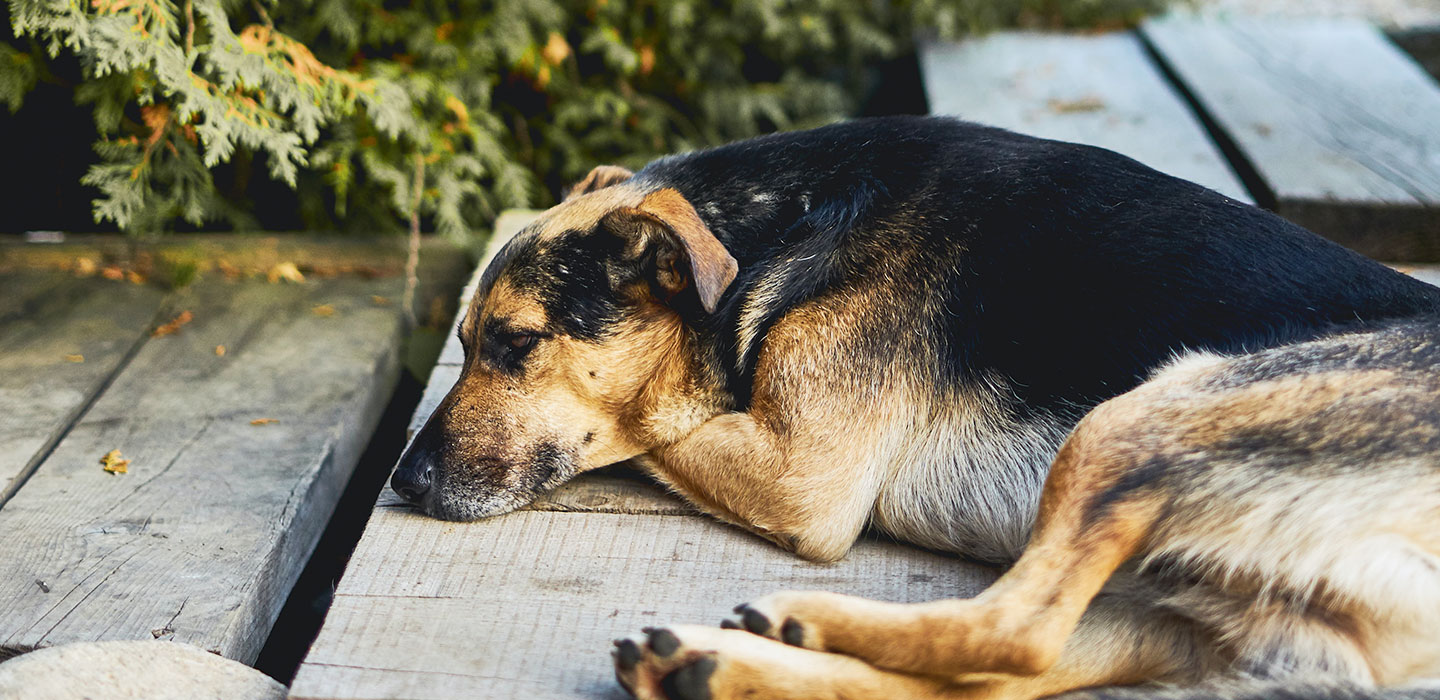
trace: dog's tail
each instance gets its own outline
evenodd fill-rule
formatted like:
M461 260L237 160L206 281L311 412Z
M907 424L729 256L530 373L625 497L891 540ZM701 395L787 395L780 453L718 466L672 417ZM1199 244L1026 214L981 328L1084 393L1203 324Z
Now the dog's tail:
M1288 681L1237 681L1198 687L1147 687L1101 688L1072 692L1057 696L1051 700L1440 700L1440 683L1432 682L1422 685L1386 688L1367 687L1351 684L1315 682L1297 682L1292 679Z

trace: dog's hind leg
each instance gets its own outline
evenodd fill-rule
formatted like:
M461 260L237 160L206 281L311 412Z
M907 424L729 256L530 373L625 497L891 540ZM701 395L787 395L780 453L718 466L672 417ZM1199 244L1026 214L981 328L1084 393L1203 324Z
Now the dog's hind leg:
M1014 567L989 589L973 600L947 600L918 604L893 604L826 593L792 592L773 594L740 608L746 628L806 648L850 655L877 666L902 672L954 678L974 673L1000 673L1023 677L1044 674L1061 661L1065 675L1075 676L1076 669L1096 668L1096 677L1074 678L1080 684L1138 682L1168 671L1166 658L1151 659L1143 639L1150 633L1144 618L1118 624L1116 614L1098 610L1082 623L1088 606L1122 564L1141 550L1164 508L1163 492L1131 488L1132 483L1153 478L1144 451L1126 441L1137 408L1123 403L1091 412L1060 450L1046 484L1032 541ZM1112 645L1126 634L1111 634L1117 625L1130 627L1136 644L1124 654L1113 655L1115 664L1093 664L1086 658L1101 653L1096 644ZM1137 664L1123 661L1128 655L1140 660Z

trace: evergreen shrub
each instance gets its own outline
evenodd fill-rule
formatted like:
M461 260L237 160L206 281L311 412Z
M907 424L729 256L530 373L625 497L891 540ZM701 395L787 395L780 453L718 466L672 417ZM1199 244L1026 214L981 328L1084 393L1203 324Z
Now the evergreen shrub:
M915 35L953 36L1007 26L1121 26L1156 8L1166 0L506 0L492 1L274 0L8 0L13 37L0 45L0 100L13 112L56 60L78 58L82 72L74 98L94 112L97 160L82 181L95 189L94 218L135 234L163 231L182 221L192 226L247 226L246 204L216 187L212 167L241 160L296 190L303 221L311 229L395 230L416 210L430 227L457 239L488 224L502 207L548 205L559 188L598 163L641 164L658 154L686 150L762 133L823 123L850 114L866 85L864 68L908 51Z

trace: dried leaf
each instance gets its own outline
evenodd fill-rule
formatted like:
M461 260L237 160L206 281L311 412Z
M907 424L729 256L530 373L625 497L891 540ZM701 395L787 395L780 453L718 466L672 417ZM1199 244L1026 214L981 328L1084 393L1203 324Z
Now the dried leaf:
M117 281L123 280L125 276L124 271L118 266L107 266L101 270L101 276L108 280Z
M217 357L224 357L226 353L226 346L222 344L215 346L214 352Z
M1048 103L1049 108L1056 113L1073 113L1099 111L1106 108L1106 103L1098 97L1092 96L1087 96L1071 100L1051 99Z
M109 452L99 460L104 471L114 474L121 474L128 473L128 465L131 460L122 458L120 450L116 449Z
M280 422L277 419L271 418L260 418L249 421L252 426L261 426Z
M306 279L294 262L286 261L277 264L270 268L267 274L267 280L272 284L277 283L283 280L288 282L297 283L303 283Z
M74 269L76 276L85 277L93 276L97 270L97 264L92 258L81 257L76 260L74 264Z
M158 327L152 332L152 337L158 338L174 334L184 325L188 323L193 319L193 315L189 310L185 310L169 322Z
M127 271L125 274L125 279L133 284L142 284L147 280L144 276L134 271Z
M66 360L73 363L82 363L86 360L82 354L68 354L64 356Z
M371 298L372 303L378 306L386 306L390 304L390 300L386 297L377 295L372 295Z
M333 316L336 312L336 309L331 304L321 304L313 307L311 312L318 316L327 317Z

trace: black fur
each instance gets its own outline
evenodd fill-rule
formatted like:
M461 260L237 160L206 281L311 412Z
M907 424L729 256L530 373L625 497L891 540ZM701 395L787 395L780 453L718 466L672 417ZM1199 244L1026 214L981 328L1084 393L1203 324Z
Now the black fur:
M766 313L767 325L795 306L841 286L875 284L877 273L895 253L914 252L910 289L894 290L896 304L915 309L906 327L878 328L854 348L857 366L905 353L894 338L933 338L937 383L998 377L1013 395L1015 412L1077 416L1099 402L1136 386L1153 369L1182 348L1239 352L1293 342L1382 319L1440 312L1440 292L1270 214L1104 149L1034 138L944 118L896 117L855 121L808 131L781 134L656 161L635 176L642 183L678 188L739 263L740 274L701 330L722 359L737 408L745 408L751 388L755 349L738 359L735 340L743 298L757 278L778 267L785 279L781 301Z

